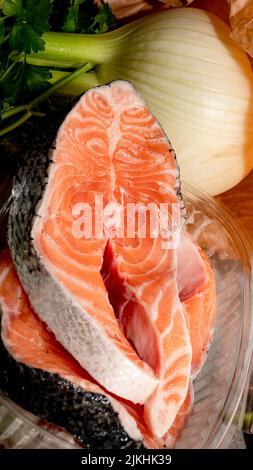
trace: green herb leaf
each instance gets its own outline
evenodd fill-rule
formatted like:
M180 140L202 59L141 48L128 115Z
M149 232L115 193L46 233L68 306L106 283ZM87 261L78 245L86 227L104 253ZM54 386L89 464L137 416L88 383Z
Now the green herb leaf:
M23 81L24 67L24 63L20 62L16 62L18 63L13 63L5 73L3 79L1 79L0 96L3 96L3 103L0 103L6 108L6 104L11 105L15 104L18 99L23 91Z
M1 84L1 79L3 75L8 68L9 56L9 51L7 47L1 46L0 49L0 82Z
M74 6L70 6L68 10L68 12L64 20L63 27L64 28L62 28L64 32L74 32L76 31L77 21L77 17L76 13L75 8Z
M110 6L108 6L110 5L106 3L100 7L99 12L95 17L94 21L91 28L92 28L92 32L99 33L103 33L108 31L109 27L115 23L115 19Z
M79 12L79 8L82 3L86 0L70 0L70 5L64 20L63 27L64 28L62 28L64 32L75 32L77 31Z
M26 103L33 103L34 108L38 108L38 104L48 98L62 84L56 83L52 86L50 80L52 75L48 68L27 64L27 55L45 50L45 43L43 39L43 33L52 30L60 33L62 31L80 33L99 33L106 32L111 26L115 26L116 21L108 4L103 4L100 8L94 0L0 0L0 111L3 121L8 122L3 131L7 132L13 128L13 116L22 114L23 110L26 110ZM26 113L16 120L17 126L31 115ZM76 71L70 74L72 80ZM0 129L1 134L4 129Z
M42 92L49 88L50 84L48 80L52 77L52 73L45 67L39 67L27 64L26 65L24 75L24 80L25 78L26 85L30 93L34 94L35 93Z
M24 51L27 55L33 51L35 53L41 51L45 48L43 39L35 32L31 25L27 24L15 24L12 29L10 34L9 41L10 47L20 52Z
M94 16L91 16L89 12L89 11L84 10L86 11L82 11L79 13L78 24L78 32L85 34L92 32L91 29L92 23L93 25Z
M1 19L0 17L0 46L3 43L4 39L4 19Z
M3 13L7 16L13 16L20 17L23 8L22 4L22 0L5 0L3 4Z
M45 32L49 30L49 16L52 9L50 0L26 0L26 20L30 23L32 27L37 33L41 35Z

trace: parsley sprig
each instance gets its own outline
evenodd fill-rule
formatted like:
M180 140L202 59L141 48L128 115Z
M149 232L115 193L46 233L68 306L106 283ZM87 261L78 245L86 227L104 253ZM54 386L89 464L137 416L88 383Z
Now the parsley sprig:
M115 18L113 15L109 4L105 3L99 8L95 5L93 1L85 0L70 0L66 15L65 15L62 29L65 32L72 32L89 34L90 33L102 33L107 32L109 28L115 24Z
M27 55L32 52L36 53L45 49L45 44L42 38L43 33L49 30L49 17L52 10L52 5L50 0L3 0L0 10L0 22L1 26L0 39L0 98L1 96L0 109L1 113L16 105L22 99L24 100L38 92L41 92L50 87L49 79L51 78L51 73L46 67L36 67L27 63Z
M12 28L8 39L10 46L13 50L27 54L33 52L37 52L44 49L45 44L42 38L43 33L49 30L49 16L51 12L51 4L50 0L43 0L43 2L39 0L5 0L3 4L3 14L6 15L6 19L11 17L15 19L14 24Z
M14 128L33 114L41 114L39 106L61 86L65 81L69 81L80 72L76 71L68 75L68 77L52 85L49 81L52 77L52 69L44 66L30 65L28 55L37 53L45 49L43 34L49 31L79 33L102 33L117 24L108 4L104 3L99 8L93 0L0 0L0 116L3 123L0 127L0 135ZM79 70L90 70L91 65L84 64Z

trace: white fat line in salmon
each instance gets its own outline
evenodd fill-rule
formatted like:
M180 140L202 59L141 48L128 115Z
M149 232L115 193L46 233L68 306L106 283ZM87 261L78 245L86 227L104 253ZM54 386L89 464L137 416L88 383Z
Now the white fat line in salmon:
M11 269L10 267L5 267L7 268L3 269L1 274L0 275L0 284L4 282L4 281L8 275L10 273Z
M3 324L5 327L5 319L7 322L8 320L8 318L13 318L11 317L17 316L17 312L22 301L22 290L21 288L17 288L17 290L15 293L15 299L16 303L14 304L9 305L3 300L1 300L2 309L4 309L7 313L8 311L8 315L7 321L4 316L3 317ZM8 273L7 272L5 277L0 279L0 284L4 282L5 278L6 278Z

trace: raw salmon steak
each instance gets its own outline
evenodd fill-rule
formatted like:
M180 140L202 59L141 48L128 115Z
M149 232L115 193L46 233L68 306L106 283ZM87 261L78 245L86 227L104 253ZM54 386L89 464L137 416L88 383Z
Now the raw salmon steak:
M75 436L81 444L88 448L138 448L143 443L146 448L160 448L166 446L172 446L185 421L186 415L189 411L189 393L173 425L163 440L156 439L145 425L142 415L142 407L123 401L112 396L99 386L68 352L60 344L46 326L33 311L16 273L9 253L6 249L0 256L0 301L1 323L0 358L1 362L0 379L1 388L19 405L52 423L60 426Z
M87 91L62 122L54 141L41 130L40 138L34 137L28 144L24 161L15 181L9 227L9 244L17 271L33 308L64 347L96 381L108 391L134 403L144 404L144 420L153 435L160 438L169 430L186 398L191 371L192 351L189 334L177 285L177 250L168 242L166 230L153 236L151 214L146 235L141 237L134 224L129 235L127 205L138 204L145 206L152 203L158 207L162 204L181 205L178 167L174 151L159 124L130 83L119 81ZM89 208L92 214L96 214L98 195L103 197L103 204L106 208L102 230L96 218L92 218L91 233L83 237L84 231L90 228L86 218L80 223L83 208ZM115 209L120 208L120 222L124 221L122 236L117 236L115 229L120 229L114 219Z

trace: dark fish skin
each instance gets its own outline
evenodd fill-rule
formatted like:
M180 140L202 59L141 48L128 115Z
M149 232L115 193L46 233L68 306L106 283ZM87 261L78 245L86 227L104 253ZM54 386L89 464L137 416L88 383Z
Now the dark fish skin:
M47 184L48 174L52 162L50 155L54 149L54 143L60 126L76 101L75 99L71 104L67 102L60 110L52 111L50 118L46 117L27 122L14 132L10 133L0 144L0 152L2 152L13 162L15 162L16 171L13 180L12 201L8 223L8 227L7 240L9 244L13 260L15 264L23 267L25 260L29 272L36 271L41 271L41 266L34 251L31 251L31 243L30 234L33 223L37 205L42 198Z
M20 406L47 421L63 428L74 436L82 446L88 449L135 449L143 447L141 442L136 442L130 438L123 428L107 397L101 394L87 392L82 388L62 378L57 374L50 373L37 368L31 368L24 364L16 361L9 353L0 338L0 387L8 397Z
M63 116L57 114L49 125L43 118L40 126L38 125L34 126L31 133L25 137L25 145L21 145L19 165L13 184L13 200L10 212L8 231L8 235L9 243L13 260L16 266L23 266L24 260L29 272L36 271L40 271L40 264L35 252L31 247L31 242L30 235L35 214L35 209L37 205L42 198L47 181L48 170L51 164L50 155L50 151L53 147L58 128L63 120Z

